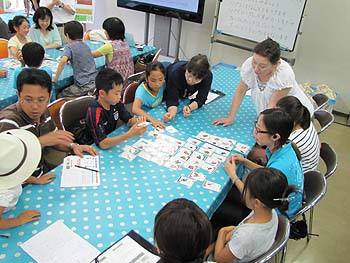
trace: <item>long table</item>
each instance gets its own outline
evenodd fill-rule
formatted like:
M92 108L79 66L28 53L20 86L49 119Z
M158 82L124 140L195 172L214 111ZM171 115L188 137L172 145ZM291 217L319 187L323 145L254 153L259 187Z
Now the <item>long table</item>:
M13 83L14 69L8 69L8 74L6 78L0 78L0 110L17 101L16 91L13 87ZM63 88L73 83L73 70L71 65L67 64L64 69L58 81L54 83L52 92L51 101L55 100L58 92ZM150 46L145 46L142 50L138 50L134 47L130 47L131 54L134 60L135 59L140 56L151 53L155 53L157 50L157 48ZM62 55L63 51L56 49L47 49L46 54L55 61L56 61L58 57ZM87 43L91 50L95 50L104 44L102 42L92 41L84 41ZM105 64L105 57L103 56L95 59L96 66L98 70L104 68ZM0 59L0 68L4 68L4 64L9 58Z
M60 188L61 167L57 167L53 172L57 174L57 178L50 184L41 186L37 185L30 185L24 188L22 195L15 209L5 214L6 218L16 216L25 209L38 209L41 213L41 220L8 230L0 231L0 234L11 234L9 239L0 238L0 262L30 262L34 261L18 246L57 220L62 220L71 229L101 251L133 229L151 242L153 242L153 227L155 215L166 203L175 198L186 198L194 201L211 217L225 197L231 186L231 182L225 172L222 163L214 173L206 175L207 179L221 185L221 192L210 191L203 188L201 182L195 182L190 189L176 182L180 175L188 176L189 170L183 168L174 171L138 157L131 162L119 156L122 152L125 145L133 145L140 137L129 140L108 150L99 150L101 177L101 185L97 187ZM253 145L253 123L256 118L256 114L250 97L245 97L233 125L228 127L215 126L210 123L213 119L224 116L228 113L231 103L234 90L239 81L239 72L235 67L220 63L213 67L213 83L212 88L223 91L227 95L217 100L204 106L186 119L180 114L169 124L175 127L178 131L175 135L178 139L185 140L189 137L193 137L201 131L211 134L236 140L241 143ZM164 107L160 106L152 110L151 114L160 119L165 112ZM110 135L116 135L125 132L128 128L124 125ZM142 137L149 136L145 134Z

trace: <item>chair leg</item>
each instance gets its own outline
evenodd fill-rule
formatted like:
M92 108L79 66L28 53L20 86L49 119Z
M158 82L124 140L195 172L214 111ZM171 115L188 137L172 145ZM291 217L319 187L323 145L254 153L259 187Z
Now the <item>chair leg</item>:
M281 254L281 258L280 262L283 263L285 262L285 259L287 251L287 243L282 250Z

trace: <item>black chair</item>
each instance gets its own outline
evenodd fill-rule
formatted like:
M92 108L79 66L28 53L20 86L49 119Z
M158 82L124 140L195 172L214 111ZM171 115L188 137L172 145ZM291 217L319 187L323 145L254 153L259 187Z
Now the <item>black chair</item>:
M77 124L85 121L87 110L91 103L94 99L96 97L90 96L83 96L66 102L63 104L60 110L60 119L63 130L72 132L74 135L74 128L77 127Z
M299 216L303 216L305 218L304 214L309 210L310 214L307 232L307 243L311 238L312 233L313 213L313 207L323 198L326 193L326 180L324 175L318 171L309 171L304 174L304 200L302 206L296 214L291 218L290 217L290 222L293 222L297 220Z
M320 129L318 129L318 134L320 134L324 131L334 122L334 118L333 114L326 110L322 109L319 109L315 111L313 115L314 119L316 119L319 125L314 125L317 126L315 127L320 126Z
M322 159L326 166L326 171L324 174L325 178L328 179L336 170L338 166L338 159L337 154L333 148L332 146L325 142L322 142L321 144L320 155L321 159Z
M327 97L325 94L320 93L318 94L314 94L316 95L312 96L313 100L314 100L318 107L317 106L317 110L320 109L324 109L327 105L329 101L328 95Z
M274 257L275 258L275 262L278 262L278 258L277 255L282 251L281 259L280 262L284 262L287 248L286 246L289 238L290 225L288 220L283 216L279 214L278 219L278 227L274 242L270 249L262 255L250 262L255 263L262 263L267 262Z

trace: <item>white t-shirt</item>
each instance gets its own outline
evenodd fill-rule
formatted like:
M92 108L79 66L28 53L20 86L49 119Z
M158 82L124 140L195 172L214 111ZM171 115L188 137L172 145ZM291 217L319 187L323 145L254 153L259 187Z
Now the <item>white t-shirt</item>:
M290 134L289 139L295 143L298 147L301 154L302 169L304 174L308 171L317 169L319 163L320 149L320 143L318 135L314 126L311 122L309 128L305 130L299 129L294 131Z
M22 187L23 186L19 185L9 189L0 190L0 207L5 207L4 213L5 212L6 212L14 207L15 207L22 192Z
M289 96L293 96L298 98L303 105L308 108L311 117L314 111L314 108L311 101L297 83L295 77L293 70L289 64L285 60L281 59L276 71L266 84L266 86L261 84L252 66L252 61L253 57L249 57L242 65L241 70L241 78L244 83L248 86L248 89L251 89L251 95L257 114L268 108L268 105L273 92L276 91L288 88L291 88L288 94ZM259 88L259 85L263 87Z
M227 245L232 253L236 258L235 262L249 262L267 251L273 245L277 231L278 225L278 217L276 211L272 209L272 218L269 222L265 223L244 223L255 213L252 211L234 230L231 238Z
M64 10L64 9L57 6L54 6L51 11L53 16L53 22L56 24L66 23L70 21L74 20L75 16L76 15L72 15ZM68 5L74 10L75 10L76 2L76 0L64 0L64 4L67 5ZM40 6L46 6L52 2L52 0L41 0L40 2Z

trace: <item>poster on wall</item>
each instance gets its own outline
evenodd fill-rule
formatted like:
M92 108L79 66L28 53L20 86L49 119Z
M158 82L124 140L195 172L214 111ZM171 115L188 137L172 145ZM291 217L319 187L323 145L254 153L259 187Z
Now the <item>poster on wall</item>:
M75 20L80 22L83 23L93 23L94 21L95 4L95 0L77 0L76 3L76 9Z

